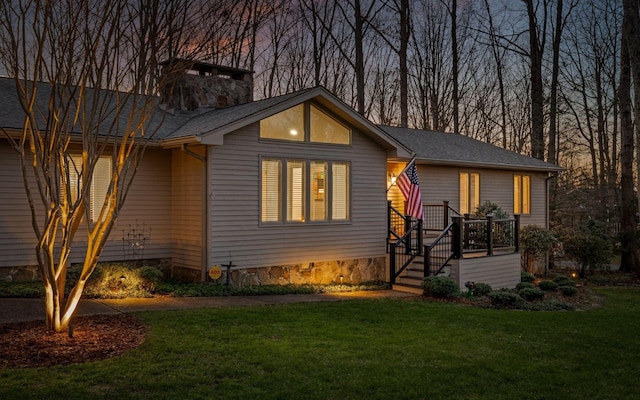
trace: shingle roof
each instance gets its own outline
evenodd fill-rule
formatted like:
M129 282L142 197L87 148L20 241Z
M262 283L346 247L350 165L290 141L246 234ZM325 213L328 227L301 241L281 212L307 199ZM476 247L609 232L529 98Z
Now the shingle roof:
M0 78L0 128L21 130L24 123L25 114L19 102L15 81L10 78ZM157 128L156 138L160 138L166 136L175 131L189 120L190 117L182 115L177 116L168 114L158 110L152 113L151 120L147 122L147 133ZM51 85L47 83L37 82L36 101L38 109L46 113L51 91ZM124 112L119 113L118 135L124 135L127 125L127 120L129 115L127 107L131 107L134 102L130 101L125 105ZM102 129L108 129L112 121L107 117L102 125ZM45 124L43 115L35 114L39 117L43 118L38 122L39 126L44 128ZM76 133L80 133L80 127L78 123L72 131ZM113 92L105 91L105 93L115 93ZM152 100L157 102L157 98Z
M312 89L307 89L289 94L243 104L226 108L216 109L196 115L192 114L188 121L177 129L159 138L161 139L177 139L192 136L197 136L220 128L244 118L269 109L290 99L297 97Z
M457 134L386 126L381 126L380 128L410 149L414 151L418 163L441 165L455 165L488 168L504 168L524 170L557 171L563 170L556 165L523 155L459 134Z
M560 167L479 141L464 135L386 126L375 126L353 112L346 115L355 123L364 123L368 130L377 131L378 141L387 134L391 137L384 141L398 143L413 151L419 163L481 167L488 168L505 168L526 170L561 171ZM168 141L185 139L191 137L204 137L208 132L228 130L237 123L249 123L255 119L278 111L285 104L289 102L303 101L310 96L319 96L345 110L350 108L343 104L323 88L318 87L231 107L204 112L200 114L155 112L149 125L155 127L162 122L154 139L160 141ZM24 112L19 104L14 80L7 78L0 78L0 127L20 130L24 122ZM39 83L37 103L45 110L49 97L50 85L46 83ZM127 112L120 114L120 127L126 127Z

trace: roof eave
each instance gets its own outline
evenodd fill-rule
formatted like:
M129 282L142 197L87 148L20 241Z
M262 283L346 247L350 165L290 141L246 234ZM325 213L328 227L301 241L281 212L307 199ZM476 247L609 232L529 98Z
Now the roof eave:
M314 100L330 109L341 117L347 120L352 125L359 130L367 132L372 139L398 157L411 157L413 152L408 148L362 116L358 114L345 104L322 87L316 87L268 108L239 119L221 127L202 133L198 135L202 144L215 145L221 145L225 135L299 104L307 101Z
M445 160L421 158L418 156L415 161L419 164L447 166L453 166L468 167L488 169L513 170L523 171L542 172L561 172L565 170L564 168L557 166L533 166L496 163L474 162L458 160Z

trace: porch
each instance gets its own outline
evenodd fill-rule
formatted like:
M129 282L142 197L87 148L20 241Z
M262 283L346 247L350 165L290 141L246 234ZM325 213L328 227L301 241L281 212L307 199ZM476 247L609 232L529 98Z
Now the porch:
M424 220L420 221L402 214L389 203L388 208L388 233L389 279L395 290L422 293L422 282L425 277L432 275L442 275L451 277L463 291L467 282L481 282L490 284L494 289L505 288L513 288L520 280L520 264L519 241L520 215L516 215L509 219L497 219L489 216L485 219L471 219L468 215L462 216L445 202L438 205L424 205Z

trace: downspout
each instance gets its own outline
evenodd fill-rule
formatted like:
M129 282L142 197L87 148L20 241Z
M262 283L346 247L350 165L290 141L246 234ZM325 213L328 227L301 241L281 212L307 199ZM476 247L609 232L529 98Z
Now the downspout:
M203 243L202 250L202 260L201 281L205 281L206 277L206 267L208 263L208 228L209 215L208 196L208 165L207 160L208 148L205 146L205 154L204 156L194 152L188 148L187 144L183 143L181 146L181 150L186 154L191 156L203 162L203 179L202 186L203 190L202 199L202 213L203 217L202 242Z
M545 229L549 230L550 218L550 210L549 212L550 206L549 194L550 190L549 187L549 183L552 179L557 177L557 172L550 172L548 176L545 179L545 200L546 204L545 211ZM545 262L544 266L545 268L545 275L549 268L549 261L550 257L548 251L545 257Z

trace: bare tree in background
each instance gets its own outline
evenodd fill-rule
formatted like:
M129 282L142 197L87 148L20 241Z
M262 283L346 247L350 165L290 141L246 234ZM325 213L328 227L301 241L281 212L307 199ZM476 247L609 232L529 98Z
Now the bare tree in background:
M622 167L621 171L622 177L621 182L622 188L621 221L621 270L640 272L640 258L638 252L636 216L638 208L637 199L634 194L633 167L634 132L632 117L631 90L631 78L633 78L634 92L636 104L635 111L635 129L640 129L640 111L638 107L640 92L640 0L623 0L622 49L620 85L619 89L621 122L621 143L622 147L621 160Z
M523 0L526 6L528 21L529 47L530 74L531 84L531 156L538 159L543 160L544 156L544 89L542 75L542 68L545 44L546 40L547 16L547 5L549 0L543 0L542 21L538 23L540 10L538 10L539 2L532 0Z
M161 122L161 118L153 118L157 98L147 95L155 92L155 81L149 77L155 73L157 59L163 47L161 29L173 23L165 13L158 14L160 0L72 0L61 2L38 0L13 0L0 3L0 58L8 74L15 82L18 98L25 116L21 130L3 132L18 153L36 241L35 251L45 290L46 324L52 331L60 332L67 329L87 281L94 270L106 241L122 207L147 144ZM72 248L84 256L81 273L66 299L64 289ZM95 166L106 163L111 174L103 197L93 194ZM93 216L89 209L97 210Z

